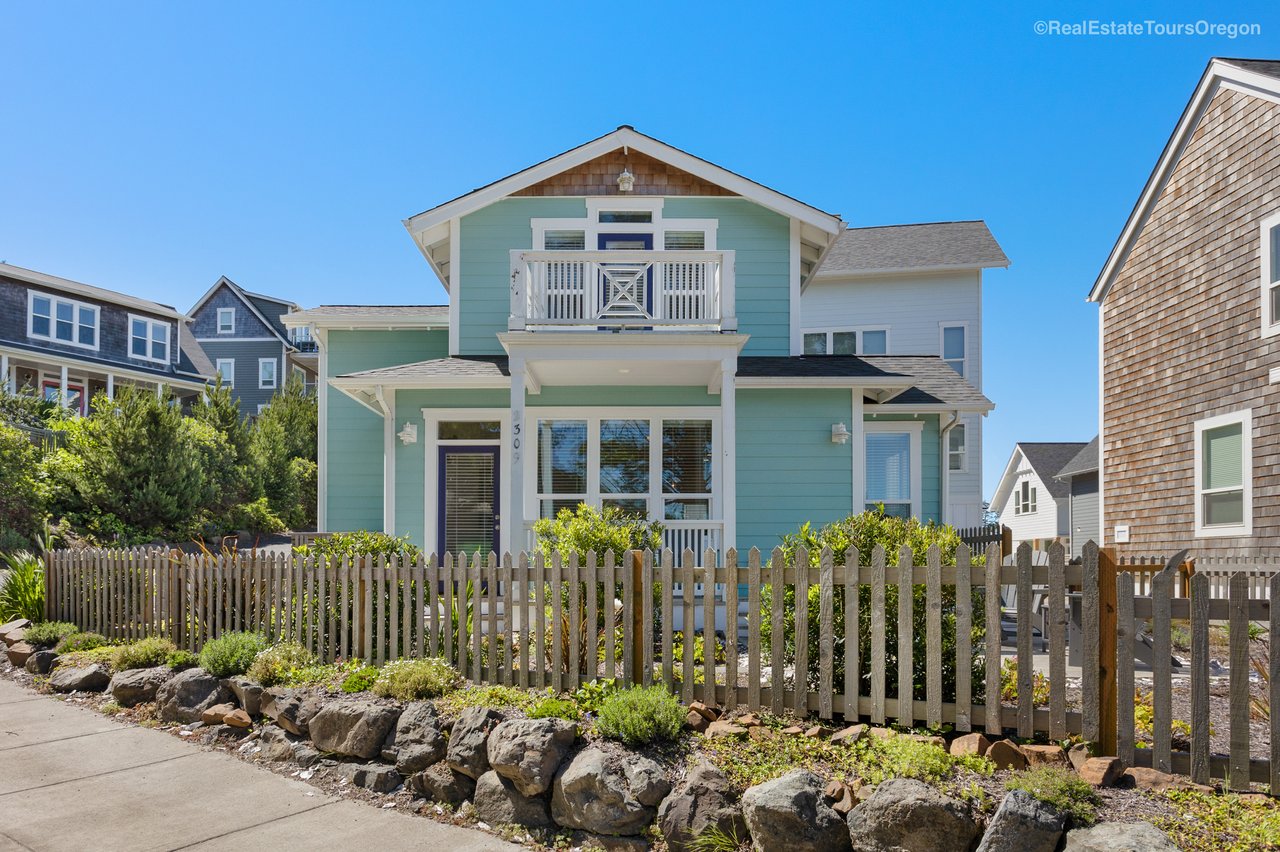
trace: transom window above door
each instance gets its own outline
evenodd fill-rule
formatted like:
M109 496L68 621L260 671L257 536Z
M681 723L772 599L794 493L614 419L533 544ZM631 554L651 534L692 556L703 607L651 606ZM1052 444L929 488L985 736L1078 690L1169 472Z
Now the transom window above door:
M833 330L804 332L803 337L804 355L888 355L888 328L867 328L863 329Z

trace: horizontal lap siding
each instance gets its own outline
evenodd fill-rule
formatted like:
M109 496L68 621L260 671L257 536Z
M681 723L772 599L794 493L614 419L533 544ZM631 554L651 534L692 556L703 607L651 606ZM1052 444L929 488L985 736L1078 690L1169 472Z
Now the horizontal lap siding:
M218 359L234 359L235 364L232 394L239 402L242 415L256 415L259 405L268 403L288 378L283 347L279 340L265 341L248 341L229 339L200 343L211 363L216 368ZM259 358L272 358L276 361L277 389L264 389L259 387Z
M1071 479L1071 558L1081 556L1084 543L1091 540L1100 542L1098 486L1097 473L1077 475Z
M1104 534L1110 544L1116 524L1130 525L1130 544L1120 546L1123 553L1166 552L1193 545L1201 555L1251 554L1280 545L1280 488L1274 474L1280 461L1280 415L1267 371L1280 363L1280 338L1261 338L1259 221L1280 209L1280 106L1229 89L1216 93L1104 302ZM1249 538L1194 538L1194 420L1244 409L1253 408L1254 534Z
M381 530L383 525L383 419L336 389L328 391L327 442L327 525L330 530ZM327 336L329 376L447 356L448 334L443 331L416 331L330 331Z
M780 543L780 535L795 531L807 520L818 526L848 516L852 506L852 442L842 445L831 443L831 424L848 421L851 414L850 391L824 389L804 390L742 389L737 392L736 432L737 442L737 545L741 550L754 546L767 550Z

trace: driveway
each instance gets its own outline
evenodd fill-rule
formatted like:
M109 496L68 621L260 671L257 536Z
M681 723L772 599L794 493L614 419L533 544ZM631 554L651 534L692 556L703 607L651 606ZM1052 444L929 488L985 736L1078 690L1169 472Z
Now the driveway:
M131 850L357 849L400 850L447 849L451 852L483 852L520 849L487 834L330 797L314 787L257 768L220 753L207 752L161 732L120 724L95 712L28 691L8 681L0 680L0 852L23 850Z

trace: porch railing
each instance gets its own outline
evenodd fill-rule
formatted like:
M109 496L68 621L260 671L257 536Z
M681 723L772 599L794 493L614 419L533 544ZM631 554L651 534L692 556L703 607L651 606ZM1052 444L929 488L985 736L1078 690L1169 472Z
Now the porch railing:
M720 520L663 520L663 548L682 553L686 549L700 554L709 549L718 552L724 549L724 522ZM524 548L530 551L536 550L536 542L533 530L533 522L525 522L524 527Z
M693 329L731 330L736 328L734 301L734 251L523 251L511 251L511 330L541 327L673 327Z

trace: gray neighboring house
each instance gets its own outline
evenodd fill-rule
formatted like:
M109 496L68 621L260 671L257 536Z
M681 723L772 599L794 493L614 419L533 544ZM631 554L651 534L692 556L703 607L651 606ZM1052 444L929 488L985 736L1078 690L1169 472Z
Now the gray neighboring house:
M223 275L190 309L193 333L213 365L214 372L230 385L244 415L253 416L261 412L289 378L296 376L313 389L318 359L317 348L306 329L287 330L281 320L282 315L302 309L293 301L246 291Z
M59 404L77 414L87 414L90 399L102 392L113 399L118 388L130 386L170 393L187 403L201 393L215 370L192 335L188 317L174 308L126 294L0 262L0 375L7 393L29 393Z
M1053 477L1068 487L1068 511L1070 538L1070 555L1073 559L1081 556L1083 545L1090 539L1101 545L1101 532L1099 494L1099 458L1098 451L1099 439L1095 437Z

